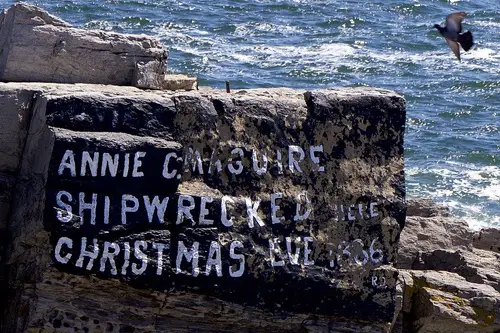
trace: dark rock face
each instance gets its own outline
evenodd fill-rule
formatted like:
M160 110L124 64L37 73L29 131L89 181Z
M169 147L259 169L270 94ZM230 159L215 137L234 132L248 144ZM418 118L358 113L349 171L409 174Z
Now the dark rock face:
M19 86L13 90L2 85L1 99L3 123L0 127L1 156L7 157L0 160L0 175L7 180L0 196L6 199L0 207L0 216L6 220L0 220L2 239L0 267L0 292L2 296L0 300L0 331L5 332L21 331L26 329L30 311L36 302L36 297L33 293L33 289L42 278L42 273L51 257L43 254L50 252L47 235L43 230L43 212L45 204L45 187L50 157L54 139L46 124L43 105L38 98L40 90Z
M47 102L47 122L53 126L67 128L79 131L119 132L137 135L159 137L165 139L171 139L174 128L173 120L176 114L175 105L172 100L151 101L150 103L141 103L135 98L120 97L122 98L88 96L63 96L55 98L49 98Z
M336 89L303 93L284 89L238 91L230 94L214 91L175 93L144 93L129 88L46 85L36 103L46 114L56 142L45 153L48 164L45 212L35 230L49 241L38 246L38 255L48 260L47 266L37 267L36 300L21 325L24 329L65 327L94 330L186 331L186 324L201 331L315 331L329 326L331 331L362 330L388 332L395 313L397 271L393 268L400 232L405 222L403 161L404 99L390 92L374 89Z

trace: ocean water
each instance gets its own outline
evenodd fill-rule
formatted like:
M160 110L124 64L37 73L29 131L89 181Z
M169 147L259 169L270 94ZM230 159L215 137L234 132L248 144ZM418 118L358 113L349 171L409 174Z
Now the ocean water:
M405 145L407 197L429 197L450 207L454 215L462 217L474 228L500 226L500 0L417 0L407 1L385 0L357 1L295 0L223 0L219 1L167 0L151 0L65 1L43 0L34 2L74 25L80 27L127 33L143 33L157 36L170 48L169 67L171 72L198 76L201 85L223 88L227 79L233 88L273 87L278 86L309 89L349 86L373 86L394 90L407 99L407 120ZM464 29L472 30L475 40L475 49L462 54L462 62L458 62L445 42L433 27L433 23L443 23L446 15L455 11L466 11L468 15L464 22ZM1 7L6 8L13 2L0 0Z

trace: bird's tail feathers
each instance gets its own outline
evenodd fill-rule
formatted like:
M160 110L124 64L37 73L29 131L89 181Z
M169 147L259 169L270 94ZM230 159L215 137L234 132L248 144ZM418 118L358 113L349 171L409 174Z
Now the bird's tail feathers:
M471 32L469 31L467 31L458 35L458 41L464 50L465 51L467 51L471 49L473 45L473 37Z

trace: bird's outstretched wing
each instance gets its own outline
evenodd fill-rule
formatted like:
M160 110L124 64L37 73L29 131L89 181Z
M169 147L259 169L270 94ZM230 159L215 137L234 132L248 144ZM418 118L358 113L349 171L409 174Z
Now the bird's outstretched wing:
M472 34L469 30L465 32L458 35L457 42L461 45L464 50L465 51L469 51L472 47L474 43Z
M459 44L456 42L449 40L450 39L445 39L449 46L452 50L455 55L458 59L460 62L460 53Z
M462 31L462 27L461 23L463 20L467 15L465 12L458 12L450 14L446 18L446 26L448 31L450 32L459 33Z

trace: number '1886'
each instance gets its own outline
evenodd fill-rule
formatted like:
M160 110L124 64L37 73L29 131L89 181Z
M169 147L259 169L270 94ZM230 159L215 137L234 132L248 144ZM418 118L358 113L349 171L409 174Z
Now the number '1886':
M336 255L334 250L330 250L330 254L331 258L330 263L330 268L340 268L347 265L354 264L362 266L370 263L375 265L381 263L383 259L383 255L382 250L377 247L377 239L372 240L369 247L365 249L365 245L361 239L356 239L350 242L342 241L337 247Z

